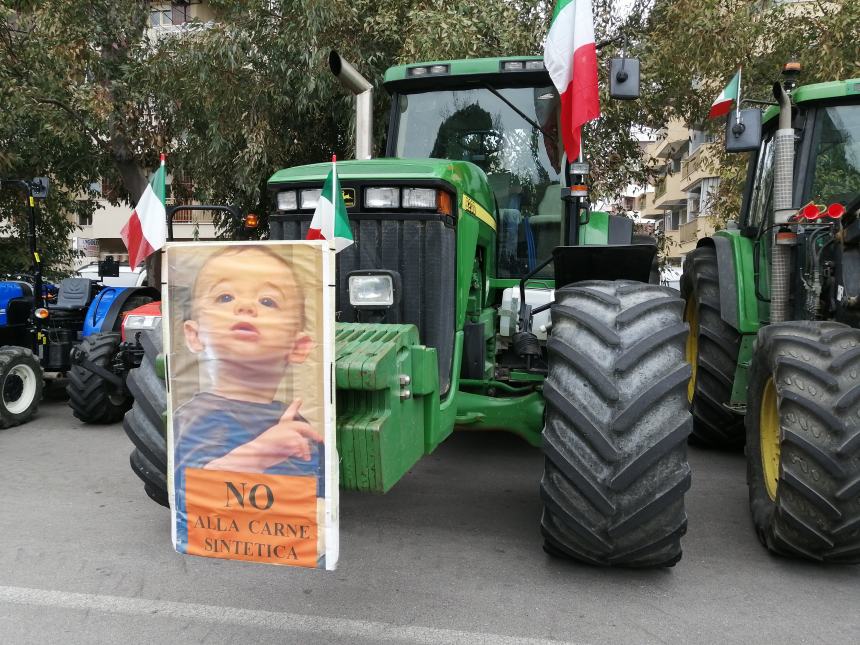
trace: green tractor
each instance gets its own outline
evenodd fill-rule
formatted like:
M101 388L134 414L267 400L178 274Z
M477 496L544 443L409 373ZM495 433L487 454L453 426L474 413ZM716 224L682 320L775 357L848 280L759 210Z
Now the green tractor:
M390 67L383 84L392 97L385 158L370 159L370 84L334 52L331 69L357 96L357 159L337 164L355 243L337 256L336 406L340 481L343 488L378 493L388 491L424 455L432 453L454 430L506 430L543 449L546 457L540 492L544 510L541 525L547 552L599 565L642 567L673 566L681 557L680 539L687 529L684 496L691 482L685 446L693 424L685 392L691 372L685 356L688 329L677 292L652 283L656 247L652 240L634 242L632 220L589 210L584 194L586 164L565 161L559 134L559 98L540 57L440 61ZM142 336L145 358L128 380L136 403L125 419L125 429L135 445L130 461L152 499L167 505L162 342L159 332ZM269 217L271 239L304 240L329 163L283 169L269 179L273 210Z
M775 553L811 559L844 562L860 562L860 79L796 87L797 64L788 64L784 81L773 86L777 103L763 112L744 109L730 118L726 137L729 150L752 150L740 221L704 240L687 256L681 286L690 333L686 350L694 372L687 391L694 419L694 437L703 443L719 447L746 445L750 502L754 526L763 544Z

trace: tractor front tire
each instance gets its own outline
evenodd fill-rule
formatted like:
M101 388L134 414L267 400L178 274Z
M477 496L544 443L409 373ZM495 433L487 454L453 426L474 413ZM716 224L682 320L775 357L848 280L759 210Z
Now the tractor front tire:
M139 367L130 371L127 380L127 385L134 398L133 407L126 413L123 423L124 430L135 446L130 456L131 468L143 482L146 493L154 501L164 506L169 506L167 483L167 448L165 419L166 407L166 390L164 378L157 371L158 356L164 351L161 330L141 332L139 338L145 354Z
M749 403L746 417L748 481L752 520L759 538L768 549L777 554L813 560L852 563L860 563L860 330L835 322L800 321L772 324L759 331L749 375Z
M691 328L686 347L687 357L693 370L688 389L688 398L693 416L693 439L706 446L727 449L738 449L743 445L745 437L743 416L724 406L731 398L741 339L740 333L722 319L721 314L719 276L715 249L706 246L694 249L687 256L681 280L681 294L685 301L684 318Z
M44 382L42 369L38 358L30 349L14 346L5 346L0 349L0 430L27 422L34 416L42 397Z
M85 423L98 424L107 424L119 421L131 406L131 396L126 392L119 392L114 385L106 381L100 376L80 365L73 365L68 374L68 383L66 389L74 416ZM84 357L96 365L110 371L121 340L120 333L109 332L95 334L83 340L78 349Z
M670 288L628 281L588 281L556 290L552 314L552 333L548 341L549 373L543 389L547 405L543 438L546 460L540 493L544 504L541 526L547 552L601 566L672 567L681 557L680 539L688 527L683 498L691 483L685 443L693 425L685 392L691 369L684 358L687 327L682 320L683 303Z

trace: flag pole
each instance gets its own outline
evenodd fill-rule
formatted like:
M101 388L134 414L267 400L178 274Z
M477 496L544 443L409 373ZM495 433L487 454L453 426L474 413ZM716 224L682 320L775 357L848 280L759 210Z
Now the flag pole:
M740 108L741 98L742 76L742 65L739 65L738 76L738 86L736 102L736 123L740 123Z

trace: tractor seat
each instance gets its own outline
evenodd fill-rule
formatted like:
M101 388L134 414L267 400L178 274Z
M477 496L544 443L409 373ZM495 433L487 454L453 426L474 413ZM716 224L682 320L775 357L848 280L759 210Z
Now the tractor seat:
M49 308L52 311L79 311L85 309L89 304L92 297L92 281L87 278L67 278L62 281L60 285L56 304L50 305Z

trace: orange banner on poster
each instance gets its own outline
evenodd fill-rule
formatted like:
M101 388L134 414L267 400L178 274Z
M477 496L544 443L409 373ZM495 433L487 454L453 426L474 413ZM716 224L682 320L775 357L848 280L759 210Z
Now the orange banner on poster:
M195 555L310 567L317 567L317 494L316 477L271 475L185 468L188 539L188 553Z

